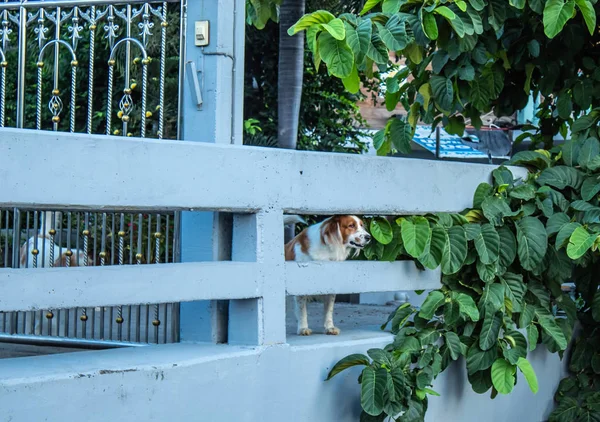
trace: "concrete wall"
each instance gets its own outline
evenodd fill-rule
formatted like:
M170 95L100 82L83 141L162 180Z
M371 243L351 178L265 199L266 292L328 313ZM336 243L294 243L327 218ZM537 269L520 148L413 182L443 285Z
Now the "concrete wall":
M192 344L181 344L0 360L0 420L13 422L50 421L180 421L235 422L279 421L356 422L360 413L360 386L356 383L360 369L351 369L324 383L327 372L337 360L351 353L363 353L371 347L381 347L390 341L391 335L355 332L351 338L338 338L323 342L323 336L293 340L288 344L263 347L247 347ZM552 396L563 372L557 356L539 350L529 356L538 376L540 389L536 396L531 393L521 375L513 394L490 400L489 394L479 395L471 391L462 362L453 365L437 379L434 388L443 396L431 398L426 422L543 422L553 407Z

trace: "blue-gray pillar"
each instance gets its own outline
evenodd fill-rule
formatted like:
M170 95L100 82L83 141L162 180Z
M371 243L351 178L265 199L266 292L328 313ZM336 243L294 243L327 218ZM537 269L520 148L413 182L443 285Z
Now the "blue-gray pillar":
M183 140L227 144L242 143L243 83L243 69L245 0L190 0L187 5L187 21L182 60L185 70L183 83L181 136ZM222 214L210 212L182 212L181 231L181 260L185 262L230 259L230 221ZM227 304L212 301L183 303L180 308L181 330L181 341L226 341L226 314ZM203 48L195 46L195 21L209 21L209 44ZM200 89L202 105L198 106L198 98L193 88L196 77Z

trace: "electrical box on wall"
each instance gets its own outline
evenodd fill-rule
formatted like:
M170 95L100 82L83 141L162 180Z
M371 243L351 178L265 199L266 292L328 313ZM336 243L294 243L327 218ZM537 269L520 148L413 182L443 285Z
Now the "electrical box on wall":
M195 46L207 46L209 43L209 21L195 21Z

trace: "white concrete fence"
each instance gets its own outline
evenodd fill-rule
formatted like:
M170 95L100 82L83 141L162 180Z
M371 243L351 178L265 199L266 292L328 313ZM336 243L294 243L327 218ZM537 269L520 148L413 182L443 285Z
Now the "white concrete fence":
M168 264L148 266L30 270L26 269L5 269L0 272L0 312L82 307L230 299L229 342L249 344L285 343L285 295L379 292L436 288L440 280L440 271L419 271L411 261L383 262L357 262L296 264L283 259L283 213L296 213L395 215L441 211L458 212L471 205L472 194L480 182L489 180L491 167L484 165L292 151L176 141L162 141L5 129L0 135L0 206L82 209L206 210L234 212L232 261Z
M301 152L188 142L157 141L5 129L0 132L0 207L30 207L82 209L209 210L234 212L231 261L109 267L26 269L0 269L0 312L221 299L230 300L228 333L230 345L174 344L0 360L0 405L4 420L29 422L33 419L53 421L160 420L199 420L226 422L291 419L300 421L357 422L360 411L360 390L356 381L360 369L353 368L325 383L327 371L342 357L392 342L390 333L343 332L340 336L285 337L285 302L286 294L350 293L429 289L439 286L440 271L418 271L412 262L320 262L299 264L283 261L283 213L308 213L407 214L440 211L457 212L471 205L473 191L480 182L489 180L493 167L473 164ZM540 380L540 392L534 397L523 382L512 395L492 399L472 392L462 363L455 364L435 381L434 387L442 396L431 398L426 421L505 422L517 420L544 421L553 406L552 397L565 368L556 357L539 348L530 357Z

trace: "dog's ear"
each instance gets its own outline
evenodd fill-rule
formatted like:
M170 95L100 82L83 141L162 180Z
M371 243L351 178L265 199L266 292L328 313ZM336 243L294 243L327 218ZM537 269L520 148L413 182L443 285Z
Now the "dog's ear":
M324 243L328 245L337 246L343 245L343 240L341 232L340 221L339 216L333 216L323 222L321 229L321 235Z

